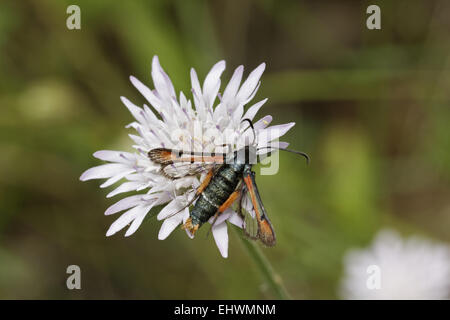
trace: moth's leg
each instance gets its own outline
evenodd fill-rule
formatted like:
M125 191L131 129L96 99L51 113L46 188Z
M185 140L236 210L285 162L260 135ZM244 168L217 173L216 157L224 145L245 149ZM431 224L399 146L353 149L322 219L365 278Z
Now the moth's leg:
M207 174L205 178L198 188L197 188L196 192L196 196L200 195L209 184L214 174L214 168L212 168Z
M216 215L218 215L222 213L230 207L235 201L235 200L239 198L240 196L241 191L239 190L237 190L233 192L225 202L225 203L220 206Z

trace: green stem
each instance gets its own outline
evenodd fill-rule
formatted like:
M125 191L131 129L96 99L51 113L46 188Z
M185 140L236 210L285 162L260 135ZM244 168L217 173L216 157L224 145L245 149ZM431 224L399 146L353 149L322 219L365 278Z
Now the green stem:
M269 261L263 253L261 249L254 241L250 241L244 237L238 228L235 228L239 238L240 238L249 255L259 269L262 275L269 285L278 299L285 300L292 299L283 284L281 278L274 270L272 266Z

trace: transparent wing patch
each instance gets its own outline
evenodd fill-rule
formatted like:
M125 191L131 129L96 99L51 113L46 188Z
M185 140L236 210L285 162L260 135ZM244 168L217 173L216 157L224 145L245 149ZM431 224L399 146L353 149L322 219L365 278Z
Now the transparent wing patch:
M243 226L244 234L249 238L253 240L258 239L258 222L256 218L255 211L251 202L249 198L247 190L244 188L242 192L242 196L238 212L243 220Z
M166 165L161 168L161 172L168 177L175 179L191 175L195 175L200 174L207 172L212 169L220 166L220 164L210 163L195 162L193 163L174 163Z

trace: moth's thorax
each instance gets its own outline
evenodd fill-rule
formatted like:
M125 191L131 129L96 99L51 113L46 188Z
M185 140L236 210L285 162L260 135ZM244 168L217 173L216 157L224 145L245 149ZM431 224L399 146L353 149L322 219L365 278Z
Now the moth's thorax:
M233 157L233 162L236 164L250 164L252 165L257 163L257 156L256 151L257 151L256 147L252 146L247 146L243 148L234 152Z

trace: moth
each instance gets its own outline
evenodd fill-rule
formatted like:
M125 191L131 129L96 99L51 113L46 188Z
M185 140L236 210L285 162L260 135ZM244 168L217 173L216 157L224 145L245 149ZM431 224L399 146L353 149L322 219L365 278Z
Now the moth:
M200 227L212 217L216 220L218 216L237 202L237 212L242 217L244 233L253 240L260 240L265 246L274 246L276 242L275 232L264 207L255 180L255 173L252 169L253 165L261 161L261 157L256 154L261 148L257 148L256 136L253 124L250 119L242 119L249 123L254 135L253 143L233 152L223 153L209 153L159 148L152 149L148 153L150 160L161 165L161 173L173 179L177 179L187 175L196 175L203 172L207 172L206 176L196 191L194 197L186 207L195 203L189 217L182 227L194 235ZM309 163L309 156L302 152L268 145L263 148L276 149L295 153L304 157ZM245 211L243 203L247 199L252 202L253 212ZM188 170L181 170L184 166Z

